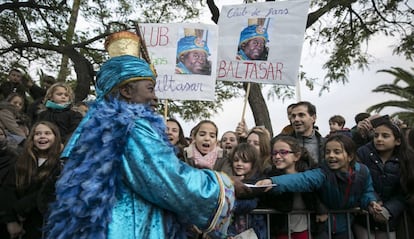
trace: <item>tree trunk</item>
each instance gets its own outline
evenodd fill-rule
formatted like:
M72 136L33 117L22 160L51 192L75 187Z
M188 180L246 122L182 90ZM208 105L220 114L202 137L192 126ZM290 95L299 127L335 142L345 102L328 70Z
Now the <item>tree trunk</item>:
M250 92L248 99L253 115L256 125L264 125L270 132L273 136L272 123L269 114L268 109L259 85L256 83L251 83L251 87ZM332 9L340 5L349 5L357 0L350 0L346 1L338 0L334 0L332 1L328 1L327 4L316 11L309 14L306 27L307 28L317 21L320 17L324 15ZM218 19L220 14L214 0L207 0L207 4L209 8L212 15L211 19L217 24ZM243 88L246 90L246 83ZM268 1L276 1L274 0L265 0Z
M90 86L93 81L95 74L92 63L86 58L81 54L73 48L72 48L64 52L65 56L66 55L74 62L74 66L77 78L77 84L75 90L75 102L81 101L87 97L90 92Z
M268 109L265 101L259 84L255 83L251 83L250 91L248 99L253 115L256 125L262 125L266 127L269 131L272 137L273 131L271 121L269 115ZM212 14L212 20L217 24L220 12L219 12L218 8L213 0L207 0L207 4ZM246 90L248 84L244 84L244 89Z
M70 45L72 42L73 37L77 21L80 5L80 0L74 0L72 7L71 15L70 20L66 34L65 41L66 41L65 45ZM62 55L60 70L57 77L58 81L62 81L62 82L66 81L67 76L69 75L70 71L68 68L69 59L67 55Z
M250 108L251 108L255 122L257 126L261 125L268 129L272 137L273 135L273 131L268 109L264 98L259 84L257 83L250 83L250 91L248 99ZM244 87L246 91L247 82L244 86Z

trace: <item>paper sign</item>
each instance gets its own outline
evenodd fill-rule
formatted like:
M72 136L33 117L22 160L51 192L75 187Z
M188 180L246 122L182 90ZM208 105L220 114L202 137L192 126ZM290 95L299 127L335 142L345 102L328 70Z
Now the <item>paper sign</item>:
M295 85L298 78L298 74L307 16L309 5L309 0L296 0L294 1L281 1L236 5L226 5L222 7L218 23L219 27L219 38L217 72L217 80L227 81L250 82L273 84Z
M235 236L234 239L258 239L257 235L256 234L252 228L249 229Z
M217 62L217 38L218 30L216 25L196 23L184 23L176 24L140 24L141 33L144 37L151 60L153 62L158 74L156 88L156 94L159 99L186 100L198 100L213 101L215 97L216 64Z

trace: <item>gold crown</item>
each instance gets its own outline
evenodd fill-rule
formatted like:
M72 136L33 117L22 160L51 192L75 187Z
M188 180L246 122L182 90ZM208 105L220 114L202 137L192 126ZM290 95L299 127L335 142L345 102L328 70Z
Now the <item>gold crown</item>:
M248 26L255 25L264 25L265 18L249 18L248 21Z
M138 57L140 56L139 52L140 46L140 38L135 34L131 32L127 31L120 31L122 32L118 32L114 33L107 37L104 44L105 48L108 52L111 58L112 57L123 55L130 55Z
M187 36L196 36L196 29L192 28L184 28L184 35Z

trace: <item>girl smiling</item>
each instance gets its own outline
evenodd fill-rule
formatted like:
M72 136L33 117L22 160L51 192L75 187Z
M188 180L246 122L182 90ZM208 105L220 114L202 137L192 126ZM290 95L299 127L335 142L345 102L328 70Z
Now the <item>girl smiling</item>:
M43 218L48 208L48 204L54 200L55 183L61 170L61 163L59 158L62 147L59 131L57 127L52 123L45 121L40 121L33 126L27 140L23 154L17 159L16 166L16 193L17 197L13 205L14 216L19 219L25 231L24 238L41 238L42 234Z
M325 146L325 159L320 168L314 169L299 173L277 176L262 180L256 183L256 185L266 185L277 184L277 186L272 188L267 188L271 193L290 192L317 192L323 204L332 210L341 210L359 207L365 209L369 208L371 213L379 213L383 210L378 203L375 195L369 170L365 165L356 162L356 150L355 145L349 137L342 135L334 135L327 139ZM347 215L343 213L337 214L330 214L330 228L327 224L323 233L320 238L332 238L336 239L349 238L348 232L348 228L352 222L352 214L349 222L347 218Z

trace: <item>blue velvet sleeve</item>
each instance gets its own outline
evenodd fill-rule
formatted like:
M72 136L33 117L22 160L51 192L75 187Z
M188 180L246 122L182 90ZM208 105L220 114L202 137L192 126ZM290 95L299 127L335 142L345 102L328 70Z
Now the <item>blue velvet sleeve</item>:
M366 166L362 164L359 164L361 168L361 170L366 170L367 172L367 176L365 182L365 186L361 200L361 208L366 209L368 208L370 202L378 200L376 196L375 191L373 185L373 180L372 180L370 172Z
M272 188L272 192L311 192L321 187L326 179L326 176L320 168L316 168L318 169L309 170L299 173L291 174L287 174L279 176L271 177L272 183L278 185Z
M214 228L218 231L217 225L225 224L230 210L232 209L234 200L234 189L231 181L226 175L210 170L202 170L191 167L177 158L172 147L155 131L147 120L138 119L135 123L128 140L123 161L124 177L126 182L132 190L143 198L159 207L174 213L183 220L195 225L201 230L208 231Z

